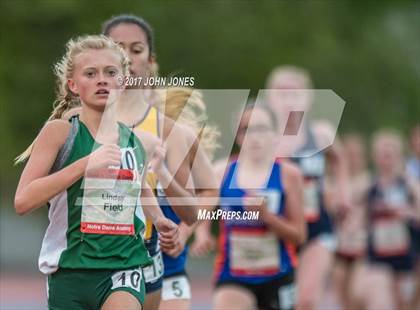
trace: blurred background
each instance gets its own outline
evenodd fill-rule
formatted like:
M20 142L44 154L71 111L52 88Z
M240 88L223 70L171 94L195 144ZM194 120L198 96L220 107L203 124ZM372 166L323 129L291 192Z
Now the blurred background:
M0 189L0 309L45 309L45 279L37 270L37 261L42 237L47 225L47 214L45 208L24 217L15 216L12 202L18 179L24 165L13 166L13 159L30 144L51 112L55 89L52 66L64 53L64 44L73 36L100 33L101 23L113 15L130 13L144 17L154 27L156 52L161 75L194 76L196 89L251 89L251 96L256 96L259 89L264 89L266 76L275 65L292 64L306 68L311 73L316 89L332 89L347 103L339 128L340 133L357 131L367 138L379 127L394 127L406 136L409 129L420 119L420 1L164 1L86 1L52 0L47 1L1 0L0 5L0 106L1 168ZM207 259L192 259L189 267L193 284L193 304L196 309L210 308L211 287L209 279L213 267L211 257Z

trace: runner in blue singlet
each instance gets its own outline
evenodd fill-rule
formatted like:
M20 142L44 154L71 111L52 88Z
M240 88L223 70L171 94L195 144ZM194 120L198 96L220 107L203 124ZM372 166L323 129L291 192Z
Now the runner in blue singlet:
M237 159L232 159L227 168L220 191L221 201L221 210L226 213L226 219L221 218L217 260L215 266L216 289L214 297L214 309L251 309L255 308L268 309L293 309L295 301L294 270L297 263L294 248L304 242L306 232L302 207L302 178L298 169L291 164L274 161L276 121L271 111L267 108L248 106L241 118L239 130L245 132L244 141L236 141L241 147L241 151ZM259 219L250 219L251 211L259 211ZM264 198L264 201L254 201L258 198Z

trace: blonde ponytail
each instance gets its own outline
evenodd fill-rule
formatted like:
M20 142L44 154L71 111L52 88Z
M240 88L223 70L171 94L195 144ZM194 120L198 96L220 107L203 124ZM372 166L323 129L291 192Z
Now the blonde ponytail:
M194 130L200 140L200 145L202 145L207 155L211 160L214 156L215 152L219 145L217 141L220 137L220 131L214 126L207 124L208 119L205 105L202 94L200 91L191 88L181 87L172 87L167 89L165 103L162 99L160 102L160 107L164 112L166 116L172 119L188 126Z

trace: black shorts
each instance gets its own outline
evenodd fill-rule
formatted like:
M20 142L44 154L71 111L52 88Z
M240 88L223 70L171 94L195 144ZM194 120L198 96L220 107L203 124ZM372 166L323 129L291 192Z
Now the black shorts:
M294 309L296 298L296 290L294 280L294 274L292 273L270 281L259 284L251 284L234 280L227 280L223 281L219 280L216 284L216 288L219 288L225 285L237 285L250 291L256 298L259 309L266 309L275 310L273 309L289 310Z
M416 259L416 262L420 261L420 226L418 223L417 225L413 223L413 224L410 225L410 232L412 240L413 246L414 255Z
M380 257L371 255L369 258L369 262L372 264L378 264L386 266L390 268L393 272L398 273L403 273L412 272L414 269L415 264L414 263L414 257L410 255L399 256L387 257Z

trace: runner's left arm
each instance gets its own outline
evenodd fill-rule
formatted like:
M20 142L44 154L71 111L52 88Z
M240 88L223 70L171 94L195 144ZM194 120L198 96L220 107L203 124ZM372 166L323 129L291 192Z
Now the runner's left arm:
M194 187L197 198L196 203L199 208L203 208L207 210L213 210L218 202L218 188L215 174L209 159L208 158L202 147L200 147L199 140L195 140L189 154L189 160L191 164L191 168ZM165 253L173 257L176 257L180 255L189 239L199 224L199 221L190 226L183 222L180 223L180 237L176 246L172 250L162 249Z
M197 226L194 231L194 241L191 243L190 250L191 255L197 257L202 257L206 255L214 249L216 244L216 241L211 232L211 224L210 220L201 220ZM215 174L217 187L220 188L222 183L225 171L229 162L229 158L222 158L213 163L212 168ZM219 196L219 190L218 188L216 195Z
M191 150L189 154L190 158L194 187L196 195L200 198L198 201L199 207L205 209L209 211L215 209L219 202L219 188L215 171L212 165L201 144L199 139L196 139Z
M198 222L195 223L191 226L187 225L184 221L179 224L179 236L177 240L175 241L175 245L171 248L166 245L161 244L161 248L163 252L164 252L168 255L175 258L179 256L181 254L185 247L190 237L194 231L197 226Z
M175 247L179 238L179 227L173 222L169 219L165 217L161 209L158 204L157 200L147 182L145 177L144 179L143 177L141 194L140 198L142 207L146 217L151 219L159 234L159 238L160 244L166 248L171 249Z
M159 233L159 237L161 244L168 248L172 249L179 238L179 227L169 219L166 218L163 213L151 188L146 180L147 173L143 173L142 188L140 198L143 210L147 218L150 218L157 229ZM146 160L145 167L148 167L147 158L151 157L157 149L161 140L146 132L139 130L135 130L135 133L142 143L146 152Z
M173 210L179 218L187 224L191 225L197 221L197 209L195 206L195 196L191 178L191 165L189 155L191 149L193 145L190 136L195 134L189 128L176 124L171 120L167 121L165 117L164 136L164 141L167 153L166 160L166 165L160 165L161 169L155 171L162 186L166 196ZM172 121L172 125L167 124Z
M408 189L410 194L412 198L412 202L411 203L408 207L406 211L406 217L410 220L414 221L417 225L420 225L420 182L417 181L407 176L406 180Z
M247 210L260 211L260 218L277 236L280 239L289 241L296 245L300 245L304 243L306 239L306 224L303 211L303 177L298 168L291 164L287 163L282 163L282 176L285 192L285 200L286 204L285 215L280 215L272 213L268 210L265 203L259 206L251 205L245 207ZM255 199L255 197L249 197L249 199Z

